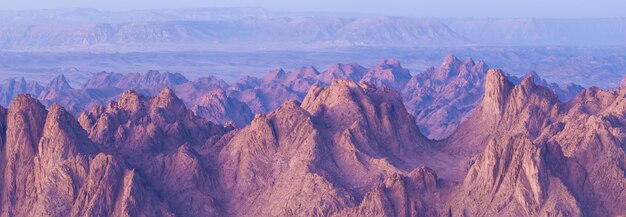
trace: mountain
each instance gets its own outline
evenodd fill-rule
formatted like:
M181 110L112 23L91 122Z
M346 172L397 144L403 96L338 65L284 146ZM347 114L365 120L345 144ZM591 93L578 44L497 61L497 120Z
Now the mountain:
M463 44L467 41L438 20L419 20L408 18L393 18L389 17L373 18L333 18L296 16L294 17L282 17L262 18L247 17L236 19L212 19L206 20L185 18L185 19L118 22L114 21L102 22L71 22L24 24L15 23L0 25L3 34L0 34L0 47L7 49L29 49L54 48L61 49L70 48L77 49L113 45L133 47L139 47L143 45L154 44L175 48L177 44L207 47L224 45L233 46L242 43L257 47L261 45L283 46L288 44L318 47L341 46L401 46L405 45L424 46ZM277 39L285 43L276 43Z
M624 170L619 166L625 161L623 125L625 121L624 104L626 96L623 88L615 90L604 91L597 88L586 89L568 103L559 102L554 92L547 88L535 84L533 77L527 77L518 85L513 85L500 70L490 70L486 78L485 97L471 118L459 126L458 130L448 139L444 148L458 156L474 156L479 153L478 157L465 158L470 167L457 195L449 201L450 212L466 215L546 215L550 213L565 215L609 216L624 212L621 199L625 194L621 190L626 184L623 174ZM598 165L606 165L601 173L597 172ZM604 156L590 159L589 156Z
M553 90L561 101L567 101L573 98L584 89L582 86L575 84L571 83L560 86L556 83L549 83L545 80L540 77L535 71L530 71L521 78L514 78L511 76L509 76L513 83L518 84L523 80L528 77L532 77L534 79L534 83L541 86L548 87Z
M35 82L28 82L22 77L20 78L11 78L4 80L1 86L0 95L0 105L8 106L13 99L20 93L26 93L35 95L39 95L43 89L41 85Z
M442 21L451 29L457 33L478 44L497 46L518 46L522 45L531 46L543 46L547 45L574 46L582 44L589 46L611 46L624 44L620 39L625 34L626 19L622 18L571 19L527 18L502 18L498 19L490 18L476 18L472 19L446 19Z
M53 50L101 49L113 46L122 47L136 51L146 51L148 45L157 45L166 50L176 50L188 48L232 48L263 49L269 47L285 49L302 48L372 47L432 47L437 46L454 47L479 46L622 46L626 20L622 18L582 19L470 18L457 19L453 18L436 19L397 17L349 16L333 14L272 12L261 8L204 8L118 11L103 11L86 8L19 11L0 11L0 48L15 50Z
M459 123L468 118L472 111L478 104L483 94L484 84L484 79L486 72L489 67L482 61L474 62L471 58L464 61L458 60L455 56L449 55L438 68L431 68L422 73L413 76L406 86L401 90L408 110L414 115L422 131L431 138L436 139L442 139L447 137L454 132Z
M240 126L244 126L251 122L254 116L248 105L233 98L228 96L224 90L220 89L216 89L201 98L199 103L190 109L197 115L215 123L225 123L232 121Z
M420 149L428 146L428 142L419 132L413 121L402 105L400 96L391 90L360 85L348 80L336 80L327 88L315 86L310 89L303 102L289 101L282 105L274 112L264 115L257 115L250 125L214 145L221 149L216 157L221 169L221 174L232 174L221 176L226 195L226 209L234 216L261 215L328 215L356 204L356 200L377 184L380 175L393 171L401 172L403 168L412 167L416 162L411 156L421 155Z

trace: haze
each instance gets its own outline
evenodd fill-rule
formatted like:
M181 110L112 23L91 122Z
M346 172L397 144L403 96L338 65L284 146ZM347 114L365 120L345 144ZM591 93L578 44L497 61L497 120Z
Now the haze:
M538 18L592 18L623 17L623 11L626 5L623 1L615 0L558 0L546 1L538 0L516 1L502 1L480 0L469 1L453 0L425 1L389 0L385 1L365 0L346 0L342 1L326 0L307 0L299 1L277 0L260 1L246 0L218 1L213 0L205 1L186 0L172 1L158 0L154 1L142 0L133 1L119 0L97 1L69 0L52 1L42 0L34 0L14 1L2 0L2 10L22 10L45 9L72 8L78 7L85 8L94 8L104 10L124 10L147 9L181 8L218 7L262 7L269 10L276 10L298 12L326 12L350 14L361 14L420 17L486 17L527 18L531 17Z

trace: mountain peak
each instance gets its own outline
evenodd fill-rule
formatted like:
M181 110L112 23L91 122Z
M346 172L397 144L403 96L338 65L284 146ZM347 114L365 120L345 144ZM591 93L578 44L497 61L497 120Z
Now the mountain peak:
M626 77L623 77L625 78L621 81L621 85L619 86L623 87L626 87Z
M499 69L491 69L487 71L487 75L485 78L485 93L483 101L483 109L486 109L488 112L498 116L500 116L506 99L509 93L513 87L513 85L507 78L503 72Z
M445 57L443 62L442 65L450 65L457 62L461 62L460 61L455 55L451 54L450 54Z
M84 152L93 147L88 146L90 142L86 133L73 116L62 107L56 103L51 106L46 119L44 127L43 136L44 139L39 144L39 154L41 159L45 158L51 160L65 159L69 156L75 155L81 152Z
M51 89L57 90L72 89L68 82L63 74L60 75L56 77L52 80L51 81L46 88L46 89L50 90Z
M279 69L275 69L267 73L267 74L263 79L263 81L267 82L276 81L283 79L286 75L286 73L283 68L277 68Z
M472 66L473 68L476 64L472 58L470 57L468 57L463 63L463 65L465 65L471 68Z
M390 59L384 59L380 64L379 62L379 66L384 66L390 68L400 68L401 66L400 62L396 59L392 59L394 58Z
M183 117L187 111L184 104L182 100L177 97L173 91L168 87L164 87L158 95L154 97L151 103L151 112L154 112L155 109L162 109L162 114L168 122L174 121L175 118L179 117Z
M164 87L160 92L154 99L153 106L164 108L170 108L175 109L177 110L183 108L184 110L184 104L175 94L173 90L168 87Z
M367 82L371 83L379 87L385 86L400 90L404 87L407 82L411 79L411 76L408 69L403 68L398 60L394 59L385 59L380 63L366 73L361 80Z
M432 76L434 80L441 82L446 81L451 78L457 76L460 71L459 69L463 63L455 56L453 55L448 55L444 60L438 69L434 71L434 73ZM472 65L468 65L465 67L469 68L473 67L473 59L469 64L471 63Z
M128 90L123 92L119 99L119 107L126 110L131 111L131 113L138 113L144 110L145 107L142 100L144 97L133 90Z
M20 111L24 111L39 110L44 109L45 111L45 107L36 99L31 96L33 95L27 94L18 94L12 102L9 107L10 112L12 110L16 112Z
M521 83L519 84L523 87L527 89L531 89L535 86L536 86L537 79L539 79L538 75L536 73L528 76L525 76Z

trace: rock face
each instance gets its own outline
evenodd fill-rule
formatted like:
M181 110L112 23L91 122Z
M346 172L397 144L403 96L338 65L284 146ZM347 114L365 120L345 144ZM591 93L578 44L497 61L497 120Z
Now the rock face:
M28 95L18 95L13 101L10 106L6 116L6 142L3 148L3 166L2 211L2 216L27 216L36 201L35 180L34 173L35 157L38 151L38 143L42 136L45 118L47 112L44 106Z
M514 86L509 82L501 71L491 70L487 74L485 96L473 116L460 126L458 130L445 144L456 156L471 156L484 150L477 158L468 160L470 167L457 195L449 201L450 211L455 215L541 216L546 215L579 216L612 216L624 212L623 199L626 195L622 190L626 185L623 165L625 161L624 144L626 137L624 130L626 102L626 93L624 88L608 91L591 88L583 91L568 103L558 102L556 94L545 87L536 85L531 77L527 77L518 85ZM464 147L469 147L463 151L457 151Z
M126 169L111 156L103 153L97 154L99 147L91 142L84 131L72 115L56 104L48 112L42 105L28 95L18 95L11 105L6 118L6 143L3 149L2 216L9 216L115 216L163 216L169 213L168 208L157 198L155 193L137 183L141 181L132 170Z
M213 146L222 147L216 157L221 169L220 174L228 174L221 177L220 183L224 185L226 208L230 215L239 216L260 215L285 216L294 215L303 216L320 215L325 216L357 205L360 198L375 187L381 181L380 177L393 172L402 174L404 169L415 167L417 160L412 156L419 156L424 148L428 146L428 142L419 132L413 120L403 107L399 94L386 88L378 89L372 86L360 85L348 80L336 80L327 88L313 86L301 105L295 101L288 101L277 110L267 115L258 115L250 125Z

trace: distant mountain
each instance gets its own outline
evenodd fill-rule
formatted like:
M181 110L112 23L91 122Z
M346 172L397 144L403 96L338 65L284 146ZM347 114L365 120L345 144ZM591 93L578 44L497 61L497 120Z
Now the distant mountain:
M446 25L458 34L477 44L497 46L546 46L551 45L555 46L559 45L564 46L621 46L626 45L622 39L626 34L626 18L582 19L540 19L532 18L524 19L520 18L516 19L474 18L468 19L448 19L442 20Z
M345 47L426 47L443 46L447 47L482 46L622 46L626 45L622 39L626 34L626 19L620 18L594 19L504 19L482 18L446 19L423 19L396 17L345 17L330 14L322 15L272 12L259 8L225 8L142 10L113 12L77 8L73 9L22 11L0 11L0 38L0 48L14 50L55 48L55 50L96 49L109 45L129 47L137 49L149 44L156 45L163 49L177 50L183 47L201 46L205 48L237 47L243 43L249 48L262 49L269 47L282 49Z
M0 25L0 48L10 49L54 47L58 49L71 48L87 48L99 45L131 45L158 44L162 47L176 49L176 44L195 44L204 46L231 45L242 43L259 46L264 45L281 46L281 43L294 44L302 43L318 47L341 46L427 46L460 44L466 41L463 37L455 33L439 21L426 21L404 18L339 19L333 18L290 17L288 18L249 18L233 20L190 20L140 21L113 23L47 24L23 25Z

